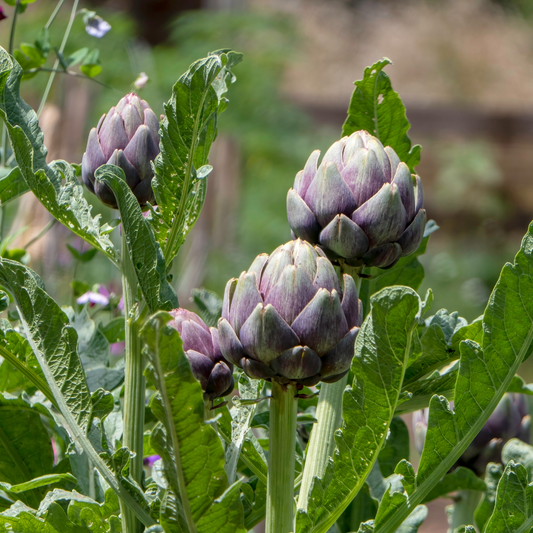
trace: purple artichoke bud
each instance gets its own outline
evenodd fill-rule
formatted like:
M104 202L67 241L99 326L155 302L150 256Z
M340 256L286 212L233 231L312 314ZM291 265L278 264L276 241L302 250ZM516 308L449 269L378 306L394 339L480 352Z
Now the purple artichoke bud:
M137 95L132 93L127 95L120 100L116 107L112 107L110 111L102 116L97 127L90 130L86 151L83 156L82 163L82 178L85 185L92 192L105 204L113 208L117 208L116 200L110 188L106 185L95 180L95 171L103 164L112 164L120 167L124 172L127 183L141 205L145 205L149 202L154 204L154 197L151 185L153 174L151 163L159 153L159 123L156 116L146 101L140 99Z
M483 476L489 462L502 463L501 455L502 449L506 442L513 438L517 438L527 443L530 443L530 419L526 397L522 394L506 393L502 398L484 426L457 462L455 467L462 466L467 467L476 472L479 476ZM419 452L422 453L428 422L428 409L413 413L413 422L415 437L415 444Z
M294 382L304 385L314 385L320 381L335 382L348 372L354 353L354 344L363 316L354 279L345 273L342 288L334 268L321 249L298 239L277 248L270 256L263 254L256 258L247 272L243 272L239 278L230 280L226 287L223 304L222 317L219 321L220 348L225 359L242 368L252 378L275 379L283 383Z
M210 400L228 395L234 389L233 370L233 365L225 360L222 356L219 345L218 330L214 328L209 328L198 315L185 309L179 308L169 312L174 318L167 324L179 331L183 344L183 348L187 355L193 375L200 383L206 397Z
M413 253L418 247L423 237L426 221L426 212L423 208L423 195L420 177L412 175L407 165L401 161L392 148L383 146L378 139L364 131L360 131L333 143L318 166L319 150L312 153L303 169L296 176L293 188L289 190L287 198L288 221L294 235L322 247L332 259L344 258L352 267L364 265L385 268L393 266L400 257Z

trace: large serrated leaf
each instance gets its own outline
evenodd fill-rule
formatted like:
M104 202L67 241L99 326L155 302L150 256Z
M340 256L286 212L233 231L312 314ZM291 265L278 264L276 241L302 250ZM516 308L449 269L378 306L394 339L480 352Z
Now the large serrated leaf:
M45 408L37 405L33 408L30 403L23 398L9 399L0 394L0 481L13 485L17 485L29 482L33 479L51 473L54 458L51 440L41 418ZM39 491L31 491L19 497L30 505L38 506L40 500ZM10 490L3 486L2 490Z
M193 63L187 72L181 76L174 86L172 97L165 106L165 116L161 124L160 156L155 161L156 174L152 183L158 207L157 215L151 218L159 242L163 249L167 266L172 261L188 233L194 225L199 215L205 199L207 181L206 177L209 151L217 133L217 115L226 107L227 102L223 96L227 90L226 80L235 81L230 69L241 61L243 55L227 50L221 50Z
M99 216L91 217L91 207L83 197L83 189L76 177L73 168L62 160L50 165L46 163L47 151L43 143L43 136L35 111L19 97L19 92L22 69L1 46L0 49L0 115L7 127L16 160L26 184L49 212L59 221L93 246L100 250L116 264L118 263L118 255L108 235L102 233Z
M160 246L155 237L151 226L143 216L139 203L128 185L123 171L119 167L105 164L96 171L96 179L103 182L111 188L117 201L126 238L128 251L143 295L151 313L161 310L171 310L179 307L177 296L174 290L167 280L165 262Z
M398 493L395 506L381 509L380 522L376 522L376 531L383 533L393 533L412 511L416 505L422 502L465 450L484 425L513 380L517 369L529 351L533 336L533 224L531 224L513 264L506 264L492 293L483 317L483 329L482 346L471 340L463 340L460 345L461 357L455 392L455 413L451 409L445 397L434 396L431 400L427 435L416 480L417 489L407 498Z
M390 287L382 290L373 297L371 310L358 335L355 346L355 356L352 363L352 370L355 376L353 386L346 389L343 402L343 427L336 434L337 449L333 460L327 468L323 480L315 479L310 495L307 512L300 510L297 516L296 533L326 533L359 491L372 468L383 445L400 396L402 383L409 356L411 339L421 302L415 291L407 287Z
M23 265L6 259L0 259L0 284L14 299L29 342L38 361L70 434L76 444L82 447L90 460L110 486L135 513L145 525L152 525L153 521L146 511L142 509L123 482L113 474L92 446L86 435L87 426L92 408L91 398L77 350L78 337L73 327L69 323L67 317L54 300L45 292L43 283L37 274Z
M85 376L77 351L78 338L75 330L70 325L66 315L45 291L43 283L35 273L20 263L0 258L0 285L13 296L34 353L49 384L51 379L61 393L70 411L81 428L85 429L90 411L90 395Z
M350 102L347 118L342 131L343 136L349 135L358 130L365 130L379 138L383 145L390 146L395 150L401 161L405 162L412 171L419 162L421 149L420 145L411 146L411 141L407 135L410 125L406 116L405 108L399 96L393 89L389 78L382 69L392 63L388 58L383 59L366 68L363 79L355 82L355 89Z
M533 525L533 483L528 485L528 473L524 466L510 461L507 465L500 480L498 486L493 514L486 524L484 529L484 533L500 533L506 531L517 533L529 533Z
M224 451L215 430L204 421L204 406L203 395L200 385L193 376L178 332L166 324L172 318L168 313L160 312L148 319L140 334L146 344L150 364L146 375L159 392L152 399L150 406L160 422L153 430L151 436L151 445L163 459L165 476L168 483L168 488L161 504L161 522L166 531L185 531L203 533L222 531L226 533L244 533L244 518L238 482L229 488L224 467Z
M427 222L423 239L417 250L413 254L401 258L391 269L381 269L377 267L365 268L364 273L366 277L362 278L359 296L363 304L363 309L366 314L369 304L369 298L383 288L395 285L401 285L410 287L415 290L419 289L424 279L425 272L423 267L418 258L425 253L430 235L439 228L433 220Z
M5 176L0 179L0 205L4 205L24 194L30 190L24 179L19 167L15 167Z

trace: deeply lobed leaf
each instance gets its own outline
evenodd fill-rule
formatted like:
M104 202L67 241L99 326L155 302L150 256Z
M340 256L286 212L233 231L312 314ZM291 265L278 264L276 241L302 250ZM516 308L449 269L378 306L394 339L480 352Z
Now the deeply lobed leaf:
M22 72L20 67L1 46L0 49L0 116L6 125L20 171L27 185L43 205L53 216L77 235L108 256L114 263L118 265L118 254L104 228L100 224L99 216L91 217L91 207L83 196L83 189L78 181L72 166L63 161L57 161L50 165L46 163L47 150L43 143L43 136L35 111L19 97L19 91ZM11 198L21 190L19 185L15 192L8 192L6 199ZM13 178L16 178L16 172L12 170Z
M156 216L152 216L151 222L162 247L167 265L172 261L199 216L205 197L209 170L207 166L210 147L216 137L218 114L224 110L228 102L223 96L227 90L226 80L235 81L230 69L242 60L242 54L226 50L221 50L193 63L187 72L181 76L174 86L172 97L165 106L165 113L161 126L160 156L155 161L155 176L153 180L153 187L158 207Z

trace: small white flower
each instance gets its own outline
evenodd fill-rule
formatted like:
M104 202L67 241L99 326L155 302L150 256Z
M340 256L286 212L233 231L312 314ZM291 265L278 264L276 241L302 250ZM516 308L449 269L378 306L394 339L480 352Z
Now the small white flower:
M146 84L149 80L149 78L146 73L142 72L141 72L133 84L136 89L140 89L144 88Z
M86 22L85 28L88 34L94 37L101 38L111 29L111 25L107 21L103 20L100 16L96 15L87 19Z

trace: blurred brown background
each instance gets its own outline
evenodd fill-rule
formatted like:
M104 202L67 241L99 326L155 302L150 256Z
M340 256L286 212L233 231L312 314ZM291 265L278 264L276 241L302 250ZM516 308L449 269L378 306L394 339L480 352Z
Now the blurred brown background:
M111 23L113 29L99 41L86 35L80 18L75 25L66 50L70 53L83 46L100 47L102 72L98 79L107 86L59 74L41 119L51 158L64 158L72 162L80 162L89 128L127 91L140 72L146 72L151 81L140 93L159 114L174 82L192 61L217 48L231 47L245 54L244 62L236 68L237 82L229 91L230 106L219 122L221 128L209 162L214 166L204 212L174 266L174 278L182 305L188 305L191 289L202 285L221 293L226 280L247 267L257 253L268 252L289 238L284 205L286 191L313 148L325 149L339 137L355 79L362 79L364 68L386 55L394 62L386 70L407 108L412 142L423 144L422 159L418 171L423 181L428 213L440 226L422 259L427 277L421 291L431 287L435 294L434 311L444 306L472 320L481 313L504 262L512 260L533 213L533 0L186 0L99 0L80 4L95 11ZM68 283L73 273L92 282L118 286L115 272L102 258L75 268L64 244L74 240L58 224L30 249L31 264L45 279L49 290L60 300L69 300ZM20 202L11 204L6 215L16 242L24 245L50 220L27 194ZM39 0L20 17L15 44L34 40L56 3ZM419 531L426 533L446 532L445 500L430 504L430 516ZM48 76L42 73L23 84L23 96L37 108ZM68 0L51 28L54 45L61 40L71 4ZM10 18L0 22L0 45L7 47ZM87 195L106 219L116 216ZM12 17L12 8L0 2L6 14Z

